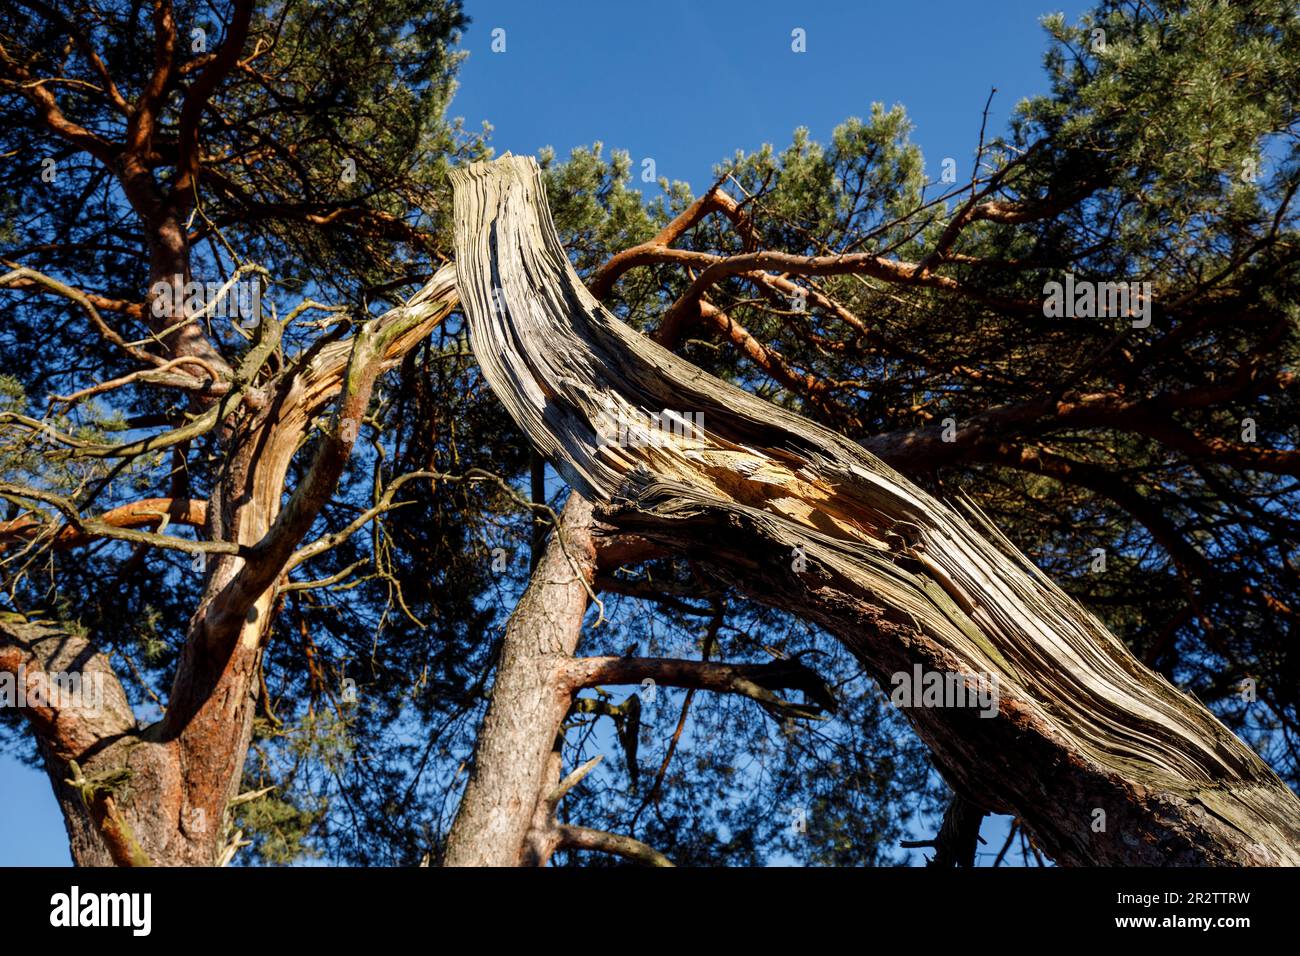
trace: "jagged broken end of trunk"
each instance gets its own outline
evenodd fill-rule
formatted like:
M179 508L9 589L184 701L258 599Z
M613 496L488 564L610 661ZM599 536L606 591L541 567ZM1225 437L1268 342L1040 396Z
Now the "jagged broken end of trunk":
M457 284L476 356L488 383L533 444L581 494L603 505L602 518L699 559L752 598L812 619L838 636L885 688L917 667L996 688L996 712L982 716L958 706L912 706L906 713L950 783L989 810L1010 810L1025 819L1043 846L1061 863L1299 864L1300 801L1250 748L1230 733L1207 709L1140 663L1099 621L1057 587L976 511L967 510L984 532L850 440L703 372L625 325L590 295L565 254L550 216L542 171L530 157L507 157L453 171Z

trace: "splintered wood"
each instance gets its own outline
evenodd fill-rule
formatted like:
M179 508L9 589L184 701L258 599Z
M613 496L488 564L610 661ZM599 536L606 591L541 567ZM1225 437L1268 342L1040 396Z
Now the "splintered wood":
M604 506L601 517L699 559L753 598L807 617L835 633L887 690L892 676L913 669L983 675L996 683L999 715L987 721L955 707L916 707L905 711L951 785L989 811L1016 812L1059 863L1300 865L1300 801L1250 748L1230 733L1207 709L1140 663L1100 622L1049 580L968 502L960 511L928 494L854 442L707 374L623 324L589 293L564 252L550 217L541 172L530 157L508 157L454 171L457 286L482 372L515 421L576 490ZM690 419L692 429L665 429L652 440L609 441L609 422L665 421L665 411Z

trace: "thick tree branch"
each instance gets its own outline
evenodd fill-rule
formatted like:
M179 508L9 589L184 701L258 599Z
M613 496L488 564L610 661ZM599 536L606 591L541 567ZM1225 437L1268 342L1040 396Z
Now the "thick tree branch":
M34 270L19 267L0 277L0 287L25 288L38 288L64 297L79 305L86 314L92 326L101 337L131 358L142 364L155 367L163 365L165 360L129 343L103 320L97 309L114 300L107 300L102 297L90 295ZM144 313L142 306L136 318Z
M96 529L109 528L118 530L172 524L202 527L206 523L207 503L198 499L178 500L167 498L144 499L119 506L90 519L78 516L76 525L70 522L59 527L54 523L27 515L0 522L0 549L19 541L29 541L43 534L50 534L50 546L59 550L83 545L101 536ZM30 490L4 485L5 493L14 497L30 496Z
M86 637L47 622L11 612L0 612L0 672L22 678L26 684L26 700L41 702L21 708L41 737L61 759L76 759L105 742L133 735L136 729L133 713L123 690L106 658L92 646ZM82 698L49 693L49 674L76 675L82 684ZM43 693L33 693L38 684L48 689Z
M646 844L629 836L559 823L556 827L559 839L559 847L565 849L597 851L616 855L644 866L657 867L673 867L674 865L668 857Z
M720 180L701 195L651 239L646 242L621 251L610 257L593 275L587 286L597 299L605 300L620 276L636 266L671 260L675 251L670 248L683 235L713 211L731 210L735 214L737 204L722 190Z
M935 839L926 841L903 841L901 845L906 848L934 848L935 854L926 865L934 867L973 867L979 840L979 831L986 812L973 802L955 793L945 812L939 832Z
M570 690L609 684L638 684L647 679L661 685L743 695L756 701L777 719L788 717L818 717L824 712L836 713L837 705L831 690L815 671L794 660L780 660L762 664L741 664L681 659L622 657L573 658L565 664L563 679ZM805 694L810 703L800 704L784 700L772 692L778 689L800 690Z
M115 146L96 133L69 119L62 111L54 94L0 46L0 65L13 84L18 86L34 106L38 117L47 128L67 142L93 156L106 166L112 166L117 150Z
M895 674L935 671L997 687L997 704L984 715L958 706L910 707L906 713L954 787L992 810L1015 810L1059 862L1280 864L1300 861L1300 803L1262 760L1200 705L1142 666L1119 640L1043 575L973 508L965 516L931 496L852 441L707 375L624 325L591 297L574 271L549 218L539 171L524 157L454 171L458 288L483 373L516 422L576 489L609 504L604 519L702 562L758 600L807 617L835 632L884 687ZM646 448L602 442L598 423L611 414L641 420L664 407L702 414L702 435L673 436ZM744 268L784 268L792 263L759 255L737 259ZM1092 831L1090 811L1100 805L1108 810L1108 833Z
M252 0L236 0L224 41L186 92L179 118L178 147L179 155L176 174L171 190L170 200L173 205L186 209L193 200L193 193L201 163L199 144L200 121L205 107L221 82L235 66L248 36L253 6Z
M456 305L452 269L445 267L411 301L366 324L351 342L350 356L342 376L340 400L328 429L319 438L315 453L301 481L266 533L248 549L246 562L230 581L210 615L208 626L212 636L236 629L257 600L278 581L303 537L307 534L324 504L329 500L346 465L368 409L375 382L401 348L416 336L422 337ZM303 399L311 392L300 382L295 383L298 415L302 414Z
M0 486L0 497L29 508L31 501L39 501L51 505L65 516L69 526L58 533L55 540L65 547L97 538L111 538L192 553L237 554L244 550L235 542L191 540L168 535L132 530L141 525L166 522L170 516L168 510L159 510L151 515L134 512L111 517L112 511L103 517L91 518L82 516L73 502L65 497L34 488L2 482ZM39 526L50 527L51 521L40 521ZM24 524L18 524L18 532L25 533ZM2 535L4 528L14 524L8 521L0 529ZM20 517L14 521L25 522L32 519ZM183 513L181 517L194 517Z

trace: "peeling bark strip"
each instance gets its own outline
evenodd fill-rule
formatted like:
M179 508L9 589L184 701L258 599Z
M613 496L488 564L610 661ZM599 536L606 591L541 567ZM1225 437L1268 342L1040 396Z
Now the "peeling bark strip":
M986 720L970 710L926 706L905 711L951 785L984 809L1021 815L1053 858L1062 864L1300 865L1300 802L1261 759L1194 700L1142 665L1099 621L1066 595L970 506L969 521L853 442L699 370L618 321L582 286L555 234L539 169L530 157L510 157L454 171L457 284L483 374L514 419L580 494L606 505L601 518L704 562L757 600L801 614L833 631L885 688L891 674L913 668L992 675L998 680L999 716ZM639 418L666 408L703 415L703 435L640 448L600 442L597 424L611 412Z

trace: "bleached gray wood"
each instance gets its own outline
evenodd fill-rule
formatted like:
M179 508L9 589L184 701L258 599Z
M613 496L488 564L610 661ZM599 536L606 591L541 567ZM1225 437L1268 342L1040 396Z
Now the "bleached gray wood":
M892 675L921 666L939 672L991 675L1000 693L997 717L983 718L967 707L920 707L905 711L950 784L988 810L1018 813L1058 863L1300 865L1300 801L1249 747L1229 732L1207 709L1140 663L1099 621L1057 587L968 505L962 513L923 491L857 444L703 372L626 326L593 298L569 263L550 218L541 174L531 157L510 157L454 171L457 284L476 355L489 384L531 441L585 497L604 504L600 517L699 559L754 598L815 620L837 635L889 692ZM639 419L664 410L703 415L702 434L641 448L601 442L601 422Z

